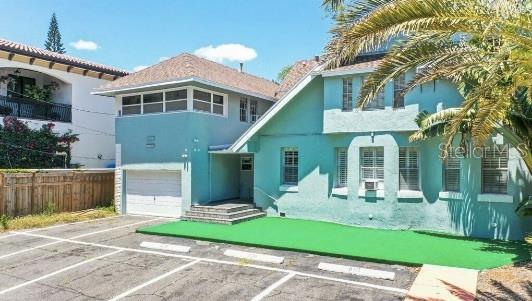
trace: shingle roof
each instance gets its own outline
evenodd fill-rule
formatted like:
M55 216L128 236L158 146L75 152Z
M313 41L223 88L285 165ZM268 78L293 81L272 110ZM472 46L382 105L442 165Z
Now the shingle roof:
M356 63L336 68L323 71L322 74L337 73L353 71L361 70L376 69L381 62L380 58L376 60L374 60Z
M21 55L33 57L44 60L62 64L69 65L98 72L101 72L118 76L124 76L130 73L129 72L112 67L92 62L78 58L63 54L61 54L32 46L3 39L0 39L0 51L4 51Z
M101 92L139 87L146 85L192 78L196 79L200 79L245 91L273 99L278 88L277 84L269 80L255 76L221 64L187 53L184 53L147 68L118 79L99 88L96 90Z
M293 64L289 72L285 77L281 83L276 93L276 98L280 99L290 90L303 78L317 66L320 64L314 59L310 60L304 60L298 61Z

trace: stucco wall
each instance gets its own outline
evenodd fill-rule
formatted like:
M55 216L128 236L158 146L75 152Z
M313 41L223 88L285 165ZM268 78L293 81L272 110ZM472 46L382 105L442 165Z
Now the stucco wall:
M222 155L211 155L218 159L211 167L208 149L209 146L230 144L252 124L239 121L239 107L240 95L231 92L228 96L228 113L227 117L203 113L186 111L180 112L125 116L116 118L117 143L121 144L122 154L122 163L124 170L133 167L140 169L144 166L151 166L186 165L190 172L190 203L205 203L215 200L238 197L239 160L236 160L238 156L221 158ZM266 110L270 103L262 102L260 109ZM153 140L154 147L148 147L148 139ZM229 176L234 172L234 176Z
M525 170L515 150L510 155L508 192L513 198L513 203L480 202L478 198L481 185L480 158L462 159L462 200L439 199L439 193L442 189L442 163L439 157L439 140L435 139L414 145L408 142L409 132L396 132L393 128L375 133L372 139L369 132L322 134L324 123L322 118L324 109L323 90L324 85L322 78L316 78L299 94L253 138L254 143L259 145L255 154L255 202L271 215L278 215L283 212L290 217L316 219L363 226L398 229L432 230L471 236L507 239L521 239L524 232L531 229L532 221L517 217L513 210L521 198L532 193L532 178ZM384 146L385 173L383 197L359 197L359 149L367 146ZM417 146L420 156L420 181L423 194L420 198L398 198L399 182L398 152L400 146ZM280 192L281 176L281 147L297 147L299 151L299 176L298 193ZM335 147L348 147L348 195L344 197L332 196L332 190L336 171L335 162ZM374 124L389 125L393 114L386 119L373 119ZM350 123L359 123L359 119L351 119ZM442 95L448 95L447 89L442 89ZM419 107L433 106L419 103ZM439 98L434 94L434 100Z
M73 145L72 154L72 163L79 163L86 167L98 168L113 165L115 160L114 123L115 106L113 98L93 95L90 94L94 89L104 84L108 81L53 69L44 68L36 65L30 65L19 62L0 59L0 68L6 67L26 69L43 73L61 80L69 88L63 89L58 96L61 103L67 103L78 109L84 110L84 111L72 109L72 123L64 123L56 122L56 131L63 133L70 129L75 133L79 134L80 141ZM38 128L50 121L26 120L31 127ZM111 115L97 114L83 111L102 112ZM97 158L100 153L102 159ZM0 117L0 121L4 119Z

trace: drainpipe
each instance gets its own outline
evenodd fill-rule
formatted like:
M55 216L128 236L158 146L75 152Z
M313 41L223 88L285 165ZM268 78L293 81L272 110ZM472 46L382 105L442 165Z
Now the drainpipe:
M209 203L212 202L212 156L213 154L209 152L208 162L209 168Z

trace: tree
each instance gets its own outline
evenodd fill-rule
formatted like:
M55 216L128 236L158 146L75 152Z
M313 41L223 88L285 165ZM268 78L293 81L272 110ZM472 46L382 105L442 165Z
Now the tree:
M292 69L292 65L286 65L288 66L284 66L278 73L277 76L277 80L280 82L282 82L286 76L291 70Z
M393 46L387 52L377 70L368 77L358 98L358 106L363 108L391 80L412 69L420 70L404 89L403 94L423 83L438 79L446 79L456 84L464 99L462 106L457 110L440 113L446 119L435 123L447 146L451 145L454 137L466 130L476 145L481 145L495 132L500 132L519 150L528 169L532 174L532 146L530 142L532 135L532 102L529 90L532 86L530 75L532 71L532 8L523 1L513 0L374 0L359 1L339 0L323 0L324 5L337 11L335 25L332 31L332 38L326 47L325 63L330 68L352 63L359 54L381 48L391 42ZM437 121L436 114L432 120Z
M48 50L62 54L66 52L62 42L61 39L61 33L60 33L58 24L55 12L52 15L51 19L47 36L47 40L45 42L45 49Z

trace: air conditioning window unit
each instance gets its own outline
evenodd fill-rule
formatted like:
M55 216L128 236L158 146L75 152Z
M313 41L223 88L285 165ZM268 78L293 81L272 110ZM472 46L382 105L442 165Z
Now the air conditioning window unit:
M365 190L377 190L378 186L378 181L376 180L365 180L364 185Z

